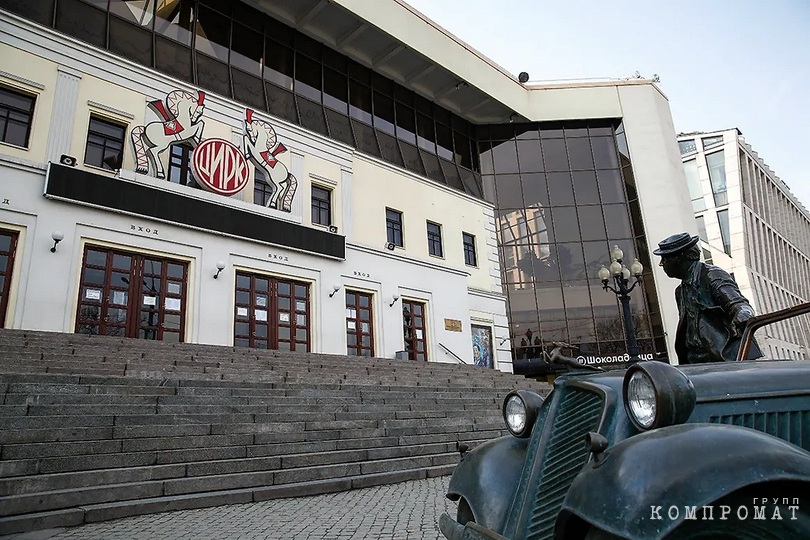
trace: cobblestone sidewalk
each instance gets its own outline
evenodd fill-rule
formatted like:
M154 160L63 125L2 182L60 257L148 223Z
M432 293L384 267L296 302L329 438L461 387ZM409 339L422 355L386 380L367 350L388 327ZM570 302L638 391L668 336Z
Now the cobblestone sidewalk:
M332 494L173 512L141 516L65 529L36 532L4 537L4 540L170 540L178 539L203 540L247 540L262 539L285 540L347 540L354 539L439 540L444 538L438 530L438 518L444 511L455 517L456 505L444 497L450 476L445 476Z

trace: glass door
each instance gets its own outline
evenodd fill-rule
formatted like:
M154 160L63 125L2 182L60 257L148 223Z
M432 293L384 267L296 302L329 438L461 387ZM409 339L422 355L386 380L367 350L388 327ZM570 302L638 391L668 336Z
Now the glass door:
M428 356L426 344L425 305L426 304L402 299L403 313L403 324L405 348L408 354L410 360L428 361Z
M5 323L8 306L8 299L10 292L10 287L18 237L18 233L13 231L4 230L0 230L0 328L5 327Z
M237 272L236 277L234 339L234 346L241 347L303 351L309 351L311 346L310 331L309 285L303 283L260 275Z
M179 261L135 254L91 246L86 246L84 255L76 327L76 333L106 335L178 342L183 341L186 298L187 264Z
M346 291L346 321L347 343L347 354L370 357L374 355L372 294L353 291Z

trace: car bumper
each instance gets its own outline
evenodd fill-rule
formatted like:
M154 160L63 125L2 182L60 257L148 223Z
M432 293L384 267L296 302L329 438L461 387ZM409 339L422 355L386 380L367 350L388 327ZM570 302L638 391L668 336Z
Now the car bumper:
M439 527L444 536L449 540L508 540L508 539L473 522L462 525L447 514L443 514L439 520Z

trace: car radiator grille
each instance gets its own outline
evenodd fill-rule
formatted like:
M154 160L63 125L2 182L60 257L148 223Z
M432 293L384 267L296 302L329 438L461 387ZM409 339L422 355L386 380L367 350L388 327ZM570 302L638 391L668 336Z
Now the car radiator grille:
M751 413L728 415L718 415L709 417L709 422L714 423L734 425L750 428L769 434L806 449L810 450L810 411L783 411L781 412Z
M554 419L554 423L538 478L537 487L528 521L525 539L530 540L552 539L555 521L568 490L574 479L587 461L589 455L585 445L584 437L586 433L597 429L602 409L602 399L595 393L572 387L562 399Z

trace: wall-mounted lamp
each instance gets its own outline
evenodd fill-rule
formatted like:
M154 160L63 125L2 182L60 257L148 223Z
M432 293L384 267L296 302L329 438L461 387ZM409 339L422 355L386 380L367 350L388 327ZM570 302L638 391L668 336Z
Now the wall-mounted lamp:
M225 261L220 260L216 262L217 272L212 278L217 279L220 273L225 269L226 265Z
M389 307L391 307L399 300L400 296L398 294L394 294L392 302L389 305Z
M509 117L509 123L514 123L520 117L517 115L518 114L513 112Z
M49 250L54 254L57 250L57 244L63 240L64 236L62 232L57 230L52 233L51 238L52 238L54 242L53 247Z
M330 299L332 297L340 290L341 286L340 284L336 283L331 287L333 287L333 291L329 295Z

